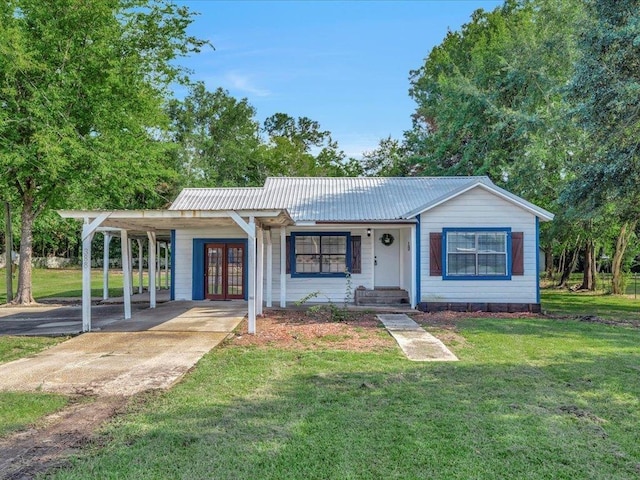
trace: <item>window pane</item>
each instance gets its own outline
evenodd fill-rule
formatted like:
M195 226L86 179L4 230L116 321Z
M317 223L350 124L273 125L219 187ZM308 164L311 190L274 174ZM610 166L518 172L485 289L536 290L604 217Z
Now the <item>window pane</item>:
M296 254L316 254L320 253L320 236L295 236L295 250Z
M346 269L346 255L322 255L322 273L344 273Z
M322 236L321 239L321 250L323 254L346 254L346 236Z
M502 253L506 252L506 235L502 232L498 233L478 233L478 252L500 252Z
M297 273L320 273L320 255L305 255L307 254L300 255L296 254L296 262L295 269Z
M467 233L463 232L457 233L451 233L447 234L448 252L462 252L475 251L475 233L471 232Z
M506 275L506 254L478 254L478 275Z
M461 254L457 253L453 254L449 253L448 256L447 269L449 275L476 275L475 267L476 255L474 254Z

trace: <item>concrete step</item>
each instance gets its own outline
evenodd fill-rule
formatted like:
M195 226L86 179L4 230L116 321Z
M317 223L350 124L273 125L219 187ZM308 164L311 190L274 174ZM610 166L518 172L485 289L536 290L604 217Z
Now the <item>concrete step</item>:
M358 289L355 293L355 301L356 305L405 305L410 303L408 291L398 288L386 288L384 289L375 289L371 290L365 289Z

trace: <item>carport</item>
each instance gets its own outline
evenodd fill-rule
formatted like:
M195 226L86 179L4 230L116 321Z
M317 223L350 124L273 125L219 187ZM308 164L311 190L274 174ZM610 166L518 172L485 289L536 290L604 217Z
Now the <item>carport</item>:
M294 224L287 211L279 209L258 209L256 210L230 210L226 211L192 210L124 210L102 211L62 210L58 212L61 217L82 220L82 311L83 331L91 331L91 243L96 233L102 233L105 237L105 245L111 235L118 234L122 243L122 251L124 318L131 319L131 263L129 247L129 238L143 239L147 238L149 242L149 308L156 308L156 269L150 267L156 263L156 242L163 241L171 252L171 300L174 300L175 264L175 233L177 229L221 227L233 225L241 228L248 242L247 293L249 333L256 333L256 314L262 314L264 274L263 269L265 248L263 231L273 226L278 227ZM267 258L271 257L272 243L267 242ZM267 285L271 284L271 269L267 268Z

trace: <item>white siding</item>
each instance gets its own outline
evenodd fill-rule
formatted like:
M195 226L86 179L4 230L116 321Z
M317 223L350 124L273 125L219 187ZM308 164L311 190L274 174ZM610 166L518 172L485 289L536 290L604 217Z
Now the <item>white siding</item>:
M412 285L411 278L411 256L414 255L414 251L410 244L413 243L411 236L411 229L400 229L400 256L401 282L400 287L403 289L409 291L413 297L413 292L411 292Z
M347 283L345 278L293 278L287 273L286 290L286 302L295 302L316 291L318 295L313 298L309 299L309 303L325 302L329 301L337 303L345 300ZM361 285L367 288L373 288L372 267L372 243L366 234L366 227L359 227L352 228L340 225L333 225L329 227L293 227L287 228L287 237L292 232L320 232L324 231L349 232L353 235L358 235L362 237L362 273L351 275L351 297L357 287ZM280 297L280 230L274 227L271 231L273 246L273 280L272 284L274 305Z
M426 302L529 303L537 303L537 288L536 241L535 216L505 200L480 188L475 188L421 215L421 260L420 264L421 294L420 301ZM442 232L444 227L510 227L512 232L524 232L524 276L512 276L512 280L443 280L441 276L429 276L429 232Z
M192 300L192 286L193 240L205 238L219 239L232 238L246 238L246 234L238 227L214 227L210 229L194 229L176 230L175 287L175 300ZM344 301L348 282L343 278L293 278L287 273L286 286L286 302L295 302L314 292L319 292L316 297L309 299L310 303L331 301L337 303ZM287 227L287 237L292 232L315 232L330 231L349 232L353 235L361 236L361 251L362 273L351 275L351 296L358 286L373 289L373 258L374 236L367 237L367 226L355 225L332 225L330 226L296 227ZM280 295L280 229L272 228L270 232L265 230L265 235L271 235L272 240L273 264L272 295L273 304L278 306ZM410 259L406 244L410 237L410 230L400 225L401 231L400 242L401 240L400 256L406 263L401 280L404 288L410 289ZM266 242L265 240L264 300L266 303Z
M192 279L193 273L192 269L193 257L193 240L197 238L202 238L221 239L228 238L243 239L247 237L245 232L238 227L213 227L210 229L188 229L176 230L175 247L175 300L192 300Z

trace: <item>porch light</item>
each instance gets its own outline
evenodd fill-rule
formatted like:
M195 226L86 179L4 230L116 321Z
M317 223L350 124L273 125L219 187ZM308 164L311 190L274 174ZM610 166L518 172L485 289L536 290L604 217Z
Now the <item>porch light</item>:
M371 228L367 228L367 237L370 237L371 235Z

